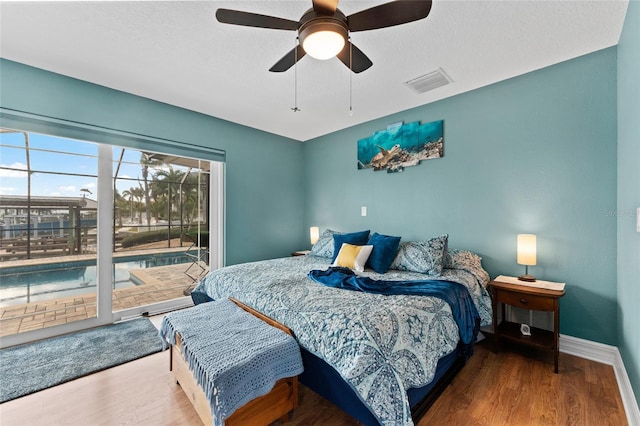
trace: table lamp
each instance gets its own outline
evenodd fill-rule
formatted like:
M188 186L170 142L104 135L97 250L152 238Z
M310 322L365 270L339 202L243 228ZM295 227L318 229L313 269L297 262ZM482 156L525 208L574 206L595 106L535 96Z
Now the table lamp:
M315 226L311 227L310 228L310 239L311 245L313 245L318 241L319 237L319 227Z
M517 237L517 263L521 265L525 265L525 275L519 276L518 279L522 281L535 282L536 278L528 273L528 266L532 266L536 265L536 235L530 234L519 234Z

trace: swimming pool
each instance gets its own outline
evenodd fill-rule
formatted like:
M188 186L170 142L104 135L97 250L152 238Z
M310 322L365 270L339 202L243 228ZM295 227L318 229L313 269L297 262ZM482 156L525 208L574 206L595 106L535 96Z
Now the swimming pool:
M6 268L0 269L0 307L5 307L28 303L87 294L96 292L96 260L89 260L49 264L35 265ZM160 253L137 256L114 258L112 267L113 289L120 289L140 285L131 279L129 271L133 269L140 269L186 263L193 260L183 252Z

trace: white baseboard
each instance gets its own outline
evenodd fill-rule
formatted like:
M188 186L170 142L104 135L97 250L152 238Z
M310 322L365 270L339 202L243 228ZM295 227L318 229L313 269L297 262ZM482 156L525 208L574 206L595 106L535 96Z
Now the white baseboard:
M599 343L560 334L559 348L560 352L576 356L612 366L616 377L629 426L640 426L640 411L621 356L617 347Z

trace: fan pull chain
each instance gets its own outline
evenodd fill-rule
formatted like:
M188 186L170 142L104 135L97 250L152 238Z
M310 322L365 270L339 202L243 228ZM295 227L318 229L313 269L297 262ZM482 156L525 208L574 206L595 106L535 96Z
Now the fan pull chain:
M298 108L297 97L297 65L298 61L297 54L297 49L299 42L299 40L296 36L296 40L294 48L294 107L290 109L295 113L295 112L299 112L302 110Z
M349 63L349 110L348 114L349 116L353 116L352 95L352 78L353 74L352 67L352 49L353 45L352 45L350 37L348 37L349 45L349 56L350 54Z

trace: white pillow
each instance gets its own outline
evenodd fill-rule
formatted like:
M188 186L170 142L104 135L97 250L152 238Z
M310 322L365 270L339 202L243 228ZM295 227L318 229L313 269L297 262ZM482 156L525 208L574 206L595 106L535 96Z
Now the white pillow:
M337 266L346 267L354 270L357 272L364 272L365 265L373 249L373 245L367 245L359 246L346 243L343 243L335 260L331 266Z

